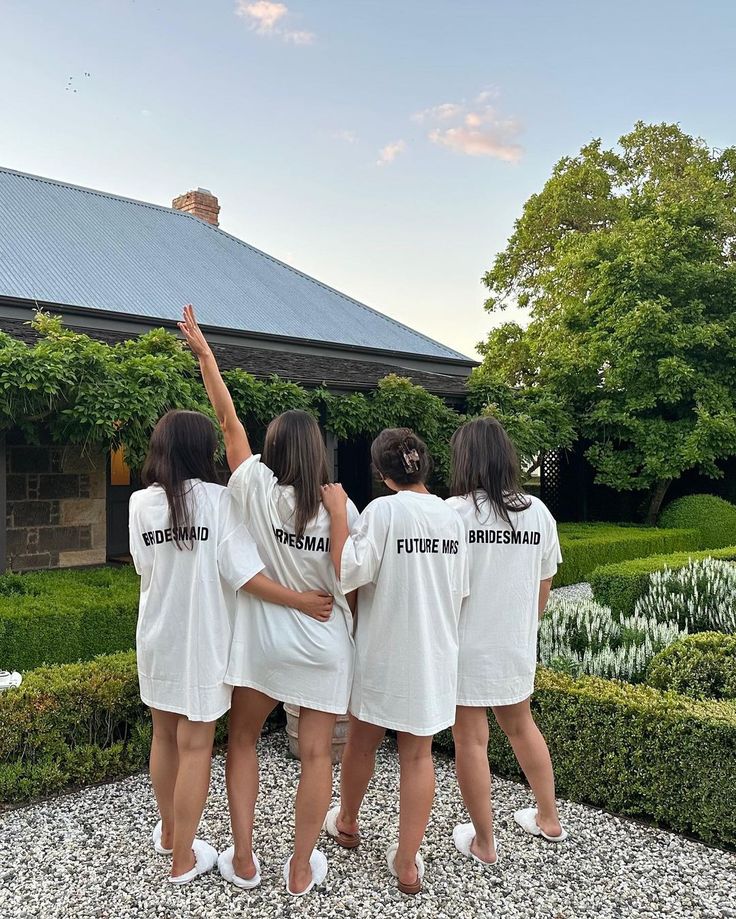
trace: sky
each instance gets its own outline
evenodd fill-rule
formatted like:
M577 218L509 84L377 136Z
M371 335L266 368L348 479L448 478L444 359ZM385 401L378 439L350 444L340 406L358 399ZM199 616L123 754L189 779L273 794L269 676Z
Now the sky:
M719 149L736 142L736 1L725 0L282 0L0 0L0 165L164 205L191 187L207 187L220 199L222 229L470 356L493 325L517 315L485 313L481 278L507 240L527 198L541 188L561 156L573 154L594 136L611 145L638 120L675 122Z

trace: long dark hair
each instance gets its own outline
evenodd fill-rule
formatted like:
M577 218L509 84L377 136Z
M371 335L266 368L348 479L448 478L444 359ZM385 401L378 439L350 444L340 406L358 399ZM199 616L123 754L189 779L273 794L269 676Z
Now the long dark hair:
M480 512L482 504L487 505L513 529L514 525L510 515L529 508L532 502L523 492L520 481L520 469L517 451L503 427L494 417L483 417L469 421L456 430L451 439L452 462L451 495L472 495L476 508Z
M432 459L426 444L410 428L385 429L376 437L371 446L371 459L376 471L385 479L390 479L400 485L425 484L432 470Z
M310 521L317 515L321 502L321 486L327 484L330 480L326 446L315 418L307 412L300 410L289 410L279 415L270 422L266 432L262 456L262 460L274 473L281 486L293 486L295 495L295 508L293 524L296 535L301 537Z
M178 549L193 546L185 534L191 523L191 509L187 498L192 486L187 484L188 480L198 479L207 482L219 482L214 459L218 444L214 423L205 415L197 411L171 410L161 417L151 435L148 453L142 469L141 479L144 486L159 484L165 491L169 507L172 536Z

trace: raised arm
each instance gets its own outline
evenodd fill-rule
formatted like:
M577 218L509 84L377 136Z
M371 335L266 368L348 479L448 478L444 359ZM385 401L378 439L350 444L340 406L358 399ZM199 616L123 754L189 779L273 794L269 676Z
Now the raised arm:
M231 395L222 377L215 357L204 335L198 325L193 307L187 304L183 311L183 319L178 325L192 351L198 360L205 388L223 433L228 464L232 473L242 462L253 455L244 426L237 415Z
M342 552L349 535L349 529L347 513L347 495L339 483L322 485L322 501L325 508L329 513L331 518L330 547L331 558L339 580L341 576Z

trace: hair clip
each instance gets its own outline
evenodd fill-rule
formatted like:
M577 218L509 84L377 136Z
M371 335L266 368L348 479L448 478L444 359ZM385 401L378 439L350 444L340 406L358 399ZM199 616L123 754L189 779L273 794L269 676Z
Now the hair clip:
M420 467L420 457L418 451L415 449L408 450L405 446L401 446L401 452L404 468L407 473L415 473L419 471Z

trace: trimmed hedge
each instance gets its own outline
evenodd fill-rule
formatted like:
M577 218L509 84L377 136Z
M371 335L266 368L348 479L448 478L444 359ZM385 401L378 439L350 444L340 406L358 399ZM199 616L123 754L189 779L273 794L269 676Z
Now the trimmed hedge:
M17 803L51 795L67 789L123 777L140 771L147 766L152 732L150 712L140 699L135 652L130 652L101 656L92 661L39 668L26 674L22 687L0 693L0 805ZM216 746L227 742L227 714L218 721L215 738ZM283 722L283 711L279 705L268 719L264 730L268 732Z
M681 639L660 652L650 663L646 683L660 690L671 690L693 698L708 699L736 699L736 635L728 635L717 632L704 632Z
M658 525L664 527L676 527L697 528L700 534L700 544L703 549L728 547L736 544L736 505L716 496L707 494L696 494L678 498L667 506L660 515Z
M556 587L587 581L595 568L603 564L682 550L698 550L700 546L699 532L694 529L663 529L652 527L603 523L586 523L564 524L558 526L563 562L554 581Z
M532 704L535 717L548 742L554 763L559 795L623 814L647 817L680 832L693 833L707 842L732 846L736 843L736 811L733 807L733 790L736 786L736 705L726 701L699 701L647 687L589 677L573 678L539 668ZM490 714L491 730L489 757L493 769L500 775L520 779L521 774L509 743ZM435 738L439 747L452 750L452 735L448 730Z
M610 607L615 616L627 616L632 614L637 600L646 592L651 574L666 567L676 569L684 567L691 561L710 557L727 561L736 560L736 545L726 548L696 552L681 552L668 555L659 555L600 566L593 571L590 577L590 581L594 597L597 602Z
M148 756L151 732L150 713L140 700L134 651L83 663L41 668L27 674L21 688L0 693L0 801L7 804L52 794L71 786L89 784L130 774L144 767Z
M139 580L133 568L128 566L73 570L62 570L0 575L0 664L11 669L30 670L45 664L64 663L91 659L97 655L127 650L134 647L138 604Z

